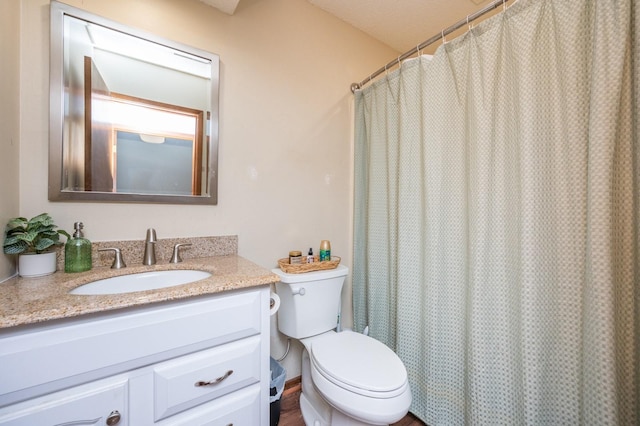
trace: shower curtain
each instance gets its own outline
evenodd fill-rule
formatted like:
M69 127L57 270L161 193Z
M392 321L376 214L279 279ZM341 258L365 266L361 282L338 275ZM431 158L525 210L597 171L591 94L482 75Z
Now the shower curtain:
M406 364L413 397L411 411L429 425L639 425L640 229L639 79L640 55L637 0L519 0L505 11L481 23L462 36L441 46L431 60L421 56L404 62L400 68L356 93L355 203L353 287L355 329L370 328L370 334L395 350Z

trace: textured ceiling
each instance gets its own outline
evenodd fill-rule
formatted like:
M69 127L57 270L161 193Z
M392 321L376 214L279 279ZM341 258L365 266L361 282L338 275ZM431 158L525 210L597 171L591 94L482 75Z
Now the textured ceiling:
M493 0L295 0L306 1L331 14L400 52L404 52L411 49L446 28L488 5ZM232 16L241 0L199 0ZM435 48L425 49L425 52L432 52Z
M216 8L225 13L229 15L233 15L234 14L240 0L199 0L208 5Z
M451 25L491 3L491 0L307 0L312 4L334 15L378 40L401 52L409 50Z

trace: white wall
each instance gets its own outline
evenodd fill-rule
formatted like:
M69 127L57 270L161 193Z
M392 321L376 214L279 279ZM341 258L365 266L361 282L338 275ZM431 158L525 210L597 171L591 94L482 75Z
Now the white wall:
M219 202L217 206L162 205L49 202L47 198L49 15L48 0L10 0L10 4L20 3L23 9L21 58L20 107L20 214L30 217L44 211L49 212L61 227L70 230L74 221L84 221L87 238L97 241L144 238L147 227L155 227L159 238L238 234L239 255L270 269L292 249L317 251L322 238L331 240L333 253L342 257L345 264L351 267L352 233L352 136L353 98L348 87L399 54L303 0L242 0L234 16L228 16L196 0L65 0L72 6L220 55L221 63ZM290 378L299 375L299 345L285 363ZM350 279L344 291L343 306L346 325L351 325ZM0 190L14 200L16 180L1 180ZM275 338L272 351L277 356L283 352L284 338ZM2 208L1 215L15 214L15 209ZM2 13L1 23L14 22ZM2 152L2 170L8 161ZM136 263L139 259L125 259L128 264Z
M20 139L19 128L19 109L20 101L19 97L20 47L20 1L0 1L0 63L0 206L0 229L4 230L4 224L11 218L19 215L19 183L18 179L19 143ZM15 270L13 259L7 256L0 255L0 282L14 274Z

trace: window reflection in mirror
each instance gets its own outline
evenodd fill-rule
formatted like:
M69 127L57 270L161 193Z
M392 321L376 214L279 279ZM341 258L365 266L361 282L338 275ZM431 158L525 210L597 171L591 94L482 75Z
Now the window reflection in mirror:
M86 13L54 1L51 5L52 15L51 87L50 200L90 199L97 200L168 202L213 204L217 202L217 142L218 56L164 40L158 42L148 40L154 37Z

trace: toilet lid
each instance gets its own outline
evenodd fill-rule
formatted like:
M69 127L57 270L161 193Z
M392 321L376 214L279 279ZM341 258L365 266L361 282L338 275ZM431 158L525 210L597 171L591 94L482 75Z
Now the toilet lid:
M390 393L394 394L406 386L407 378L406 370L402 362L396 354L384 344L373 338L354 332L345 331L340 333L332 333L321 339L311 345L311 358L315 367L322 375L335 384L353 391L369 395L375 393Z

